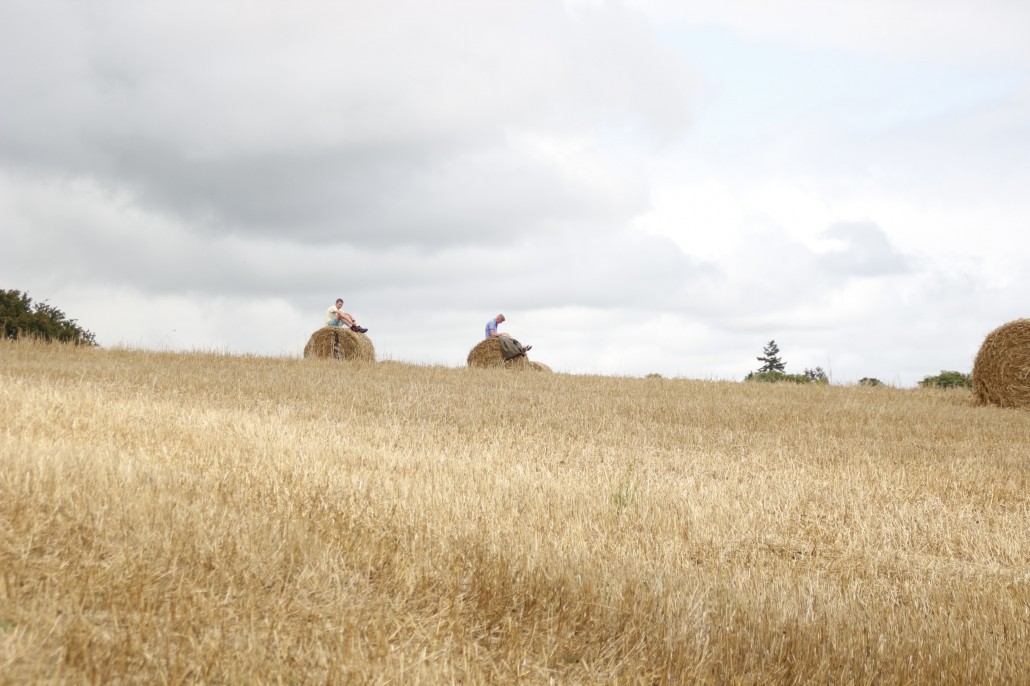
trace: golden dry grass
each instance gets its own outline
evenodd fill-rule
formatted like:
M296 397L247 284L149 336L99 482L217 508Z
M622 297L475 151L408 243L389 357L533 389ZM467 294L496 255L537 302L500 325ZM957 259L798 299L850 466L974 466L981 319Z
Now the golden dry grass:
M356 365L340 381L324 372L337 361L156 353L3 342L0 352L0 675L1 683L531 683L936 683L1025 683L1030 639L1030 517L1027 458L1030 413L975 405L968 391L649 380L402 365Z

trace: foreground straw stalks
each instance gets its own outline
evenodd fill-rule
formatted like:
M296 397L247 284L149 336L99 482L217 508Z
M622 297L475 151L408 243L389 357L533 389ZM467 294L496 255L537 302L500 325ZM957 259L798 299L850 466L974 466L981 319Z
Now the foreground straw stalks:
M1030 634L1030 524L1026 460L1030 413L974 406L968 392L629 379L357 363L345 376L326 372L343 362L80 349L25 343L0 343L0 682L111 683L692 683L1012 683L1026 680Z

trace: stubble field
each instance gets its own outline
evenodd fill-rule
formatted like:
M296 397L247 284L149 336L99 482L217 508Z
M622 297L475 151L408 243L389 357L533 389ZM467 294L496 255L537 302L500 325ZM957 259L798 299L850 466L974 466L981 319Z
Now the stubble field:
M0 683L248 683L477 684L1027 683L1030 678L1030 510L1028 496L1030 412L979 407L962 391L618 378L421 366L76 348L21 341L0 344Z

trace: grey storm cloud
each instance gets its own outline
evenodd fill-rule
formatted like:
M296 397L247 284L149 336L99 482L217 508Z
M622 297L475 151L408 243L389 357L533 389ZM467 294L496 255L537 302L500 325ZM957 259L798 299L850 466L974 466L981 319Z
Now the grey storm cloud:
M578 136L585 148L611 146L622 135L667 137L682 129L690 117L691 74L654 41L643 21L616 6L567 8L560 2L479 3L454 0L431 5L405 0L378 3L375 12L360 4L315 2L136 3L42 0L8 6L0 33L0 98L19 103L0 128L0 163L8 169L43 176L84 177L129 193L140 206L212 232L283 237L306 243L342 242L361 245L485 243L552 229L557 221L593 222L599 217L626 216L645 200L631 189L618 201L546 152L548 139Z
M289 236L292 241L308 243L342 242L374 246L402 244L489 243L510 240L513 233L538 232L563 221L600 220L627 212L620 200L600 195L596 189L563 175L559 169L513 148L435 154L396 146L246 153L206 160L189 159L178 150L135 142L128 146L110 145L107 150L119 150L119 171L142 206L182 217L187 222L227 232L269 236Z
M16 213L25 230L16 232L8 246L18 254L48 254L48 264L61 265L60 275L86 287L117 283L143 288L155 294L176 294L303 298L311 292L333 292L348 285L385 306L391 301L421 308L421 302L454 303L456 296L468 306L486 306L499 300L526 308L566 305L589 307L635 307L644 311L669 307L688 310L707 300L701 291L722 275L715 266L694 260L667 238L633 231L600 220L591 226L543 234L521 232L502 247L475 241L429 247L399 242L390 246L336 242L313 248L286 235L276 237L237 233L216 234L149 213L93 184L71 182L41 184L34 194L25 184L17 187L21 200ZM54 206L51 200L59 194L64 202Z

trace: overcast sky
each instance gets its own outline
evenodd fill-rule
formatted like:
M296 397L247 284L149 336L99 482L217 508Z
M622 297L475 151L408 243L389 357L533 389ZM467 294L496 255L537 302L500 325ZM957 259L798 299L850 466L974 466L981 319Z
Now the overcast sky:
M461 366L489 318L503 311L503 330L535 348L530 356L564 372L738 380L756 367L765 342L776 339L789 373L822 366L836 384L872 377L903 387L942 370L968 371L986 333L1008 321L1030 315L1030 5L1022 0L763 0L693 1L399 0L0 0L0 286L58 306L108 346L297 357L336 296L368 329L380 359Z

